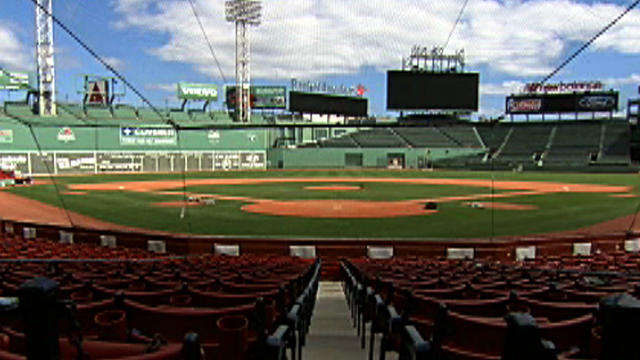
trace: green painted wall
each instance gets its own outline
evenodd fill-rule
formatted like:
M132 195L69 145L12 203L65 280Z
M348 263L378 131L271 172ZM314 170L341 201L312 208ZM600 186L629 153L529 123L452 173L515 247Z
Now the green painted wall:
M406 168L417 168L420 161L424 159L427 149L391 148L382 148L378 149L366 148L301 148L297 149L267 149L267 168L274 168L296 169L319 168L345 168L345 154L362 154L363 167L387 167L388 159L388 154L404 154ZM441 148L439 149L429 149L430 153L430 158L432 161L476 154L483 152L477 149L449 149Z
M195 151L218 150L262 150L268 147L268 130L258 129L211 130L181 130L174 144L158 145L124 145L121 141L120 127L98 128L72 126L65 133L65 127L44 127L32 126L32 130L27 126L12 121L0 121L0 134L11 134L12 141L7 141L8 137L0 135L0 151L37 151L39 146L41 150L52 151L102 150L109 151L170 151L191 150ZM34 135L38 142L34 141Z

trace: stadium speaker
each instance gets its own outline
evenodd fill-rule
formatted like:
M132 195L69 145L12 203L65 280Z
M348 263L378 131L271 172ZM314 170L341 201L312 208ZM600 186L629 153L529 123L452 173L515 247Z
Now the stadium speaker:
M424 208L427 210L437 210L438 208L438 204L435 202L427 202L426 204L425 202Z

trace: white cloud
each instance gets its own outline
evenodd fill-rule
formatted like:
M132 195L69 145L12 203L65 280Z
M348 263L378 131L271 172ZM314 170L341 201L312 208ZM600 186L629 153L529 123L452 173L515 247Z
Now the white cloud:
M378 69L399 68L403 57L413 45L440 45L445 41L462 1L420 2L413 0L282 0L264 2L262 26L251 30L252 43L253 75L260 78L289 77L307 78L356 72L363 66L372 66ZM465 47L470 67L486 65L494 72L525 77L545 75L580 43L588 39L622 11L622 6L601 2L582 3L574 0L478 0L470 2L449 46L450 50ZM113 0L115 8L122 18L115 25L121 29L136 28L165 35L168 39L162 46L147 50L165 61L193 64L198 71L213 78L219 78L218 72L190 9L183 1L156 2L148 0ZM197 0L197 8L227 79L234 75L234 26L226 22L224 16L224 2ZM609 50L629 54L640 54L640 11L635 10L594 44L592 51Z
M624 85L640 85L640 74L638 74L634 73L626 77L618 78L608 78L603 80L603 84L607 87L612 87Z
M486 83L480 84L480 95L491 96L504 96L519 92L523 88L525 84L524 82L516 81L505 81L501 83Z
M126 65L124 61L118 58L114 57L103 57L102 59L110 66L116 70L117 70L121 71L125 69Z
M7 67L7 70L34 70L28 65L32 63L25 47L18 39L15 33L11 29L0 24L0 65Z
M157 90L167 92L171 92L175 93L177 90L177 86L178 85L174 84L156 83L158 84L147 84L145 85L145 89L150 90Z

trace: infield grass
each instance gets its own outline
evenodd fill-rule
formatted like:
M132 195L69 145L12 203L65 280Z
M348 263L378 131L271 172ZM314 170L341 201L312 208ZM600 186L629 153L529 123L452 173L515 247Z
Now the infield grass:
M505 210L473 209L459 201L442 203L437 214L393 218L359 219L317 219L253 214L242 211L243 201L217 201L215 205L185 209L156 207L153 203L181 200L183 188L173 189L177 195L165 195L124 191L91 191L85 195L70 195L58 194L53 184L7 190L17 194L61 207L108 222L147 229L184 233L236 236L333 238L371 238L408 239L467 238L537 234L576 229L635 213L640 198L618 198L602 193L559 193L496 199L496 202L536 206L536 210L513 211ZM313 177L336 177L335 183L283 183L275 184L196 186L185 188L190 192L279 200L310 199L341 199L383 201L395 201L491 193L491 188L437 185L366 183L360 191L315 191L304 188L308 186L341 184L339 178L353 177L487 179L517 181L538 181L631 186L631 194L640 195L640 177L636 174L584 174L438 171L434 172L377 170L345 171L328 171L219 172L185 174L186 178L247 178L270 177L286 178ZM67 191L67 184L97 183L131 181L180 180L183 174L142 174L138 175L103 175L55 177L57 188L62 192ZM621 224L619 231L624 231L628 225ZM499 194L505 190L493 190ZM343 183L352 186L359 184Z

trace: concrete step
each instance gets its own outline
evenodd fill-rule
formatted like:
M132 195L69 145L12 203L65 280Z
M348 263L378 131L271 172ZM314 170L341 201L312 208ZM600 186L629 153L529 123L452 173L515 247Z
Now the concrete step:
M343 290L340 282L320 281L315 311L311 323L310 331L307 340L307 344L303 350L303 360L317 360L368 359L368 347L361 349L360 340L352 324ZM397 359L394 353L387 353L387 359L392 360ZM376 346L379 346L380 337L376 338ZM377 347L373 358L378 359Z

